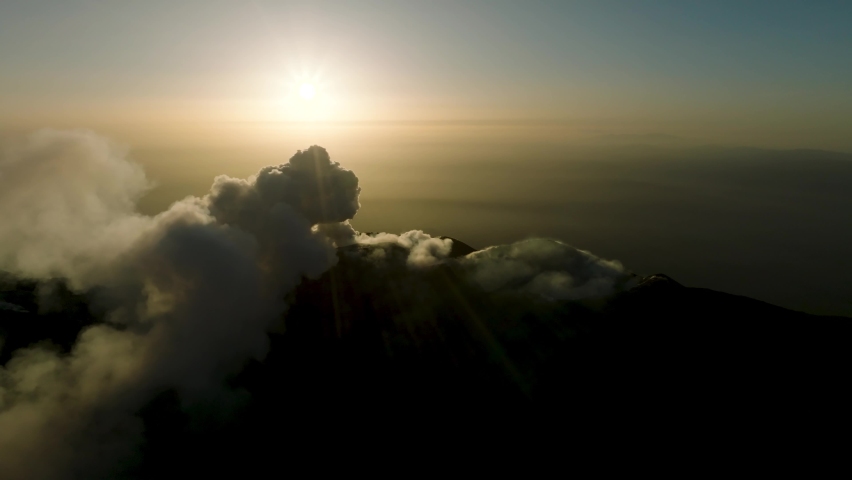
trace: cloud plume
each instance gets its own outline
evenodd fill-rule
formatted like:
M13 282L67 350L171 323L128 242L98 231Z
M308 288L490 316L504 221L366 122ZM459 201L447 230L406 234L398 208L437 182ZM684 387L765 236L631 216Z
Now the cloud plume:
M438 264L449 255L452 247L452 239L434 237L419 230L413 230L399 235L389 233L367 234L361 233L354 238L359 245L397 245L409 250L407 265L414 267L424 267Z
M150 185L141 168L129 161L125 152L108 141L88 132L40 131L0 161L0 268L28 278L65 277L79 291L99 287L97 301L107 312L107 323L85 329L67 357L36 347L19 351L0 371L0 458L5 478L111 477L118 465L128 465L142 438L142 425L135 413L156 395L172 388L186 405L225 394L221 382L251 358L261 358L267 350L267 330L286 309L282 296L305 276L315 278L337 262L332 242L316 224L345 222L358 212L358 177L331 161L326 151L316 146L297 153L287 164L265 168L248 180L217 176L208 196L185 198L154 218L135 213L135 203Z
M432 236L417 229L402 234L357 232L349 222L359 210L359 178L336 162L318 145L296 153L287 163L266 167L247 179L217 176L205 197L186 197L155 217L137 214L136 202L152 186L141 168L128 159L126 150L90 132L43 130L6 152L0 159L0 271L41 281L39 311L55 309L50 279L63 278L74 291L86 293L101 322L82 331L67 355L37 345L17 351L0 371L0 459L4 479L114 478L132 468L145 437L139 411L161 393L176 392L183 407L239 404L240 396L222 385L251 359L261 360L269 349L267 332L277 326L288 306L284 300L304 278L318 279L344 256L352 256L364 266L359 282L380 288L392 275L400 298L411 295L412 311L400 312L401 318L417 319L430 304L437 316L448 303L436 286L451 285L457 297L507 292L526 306L530 296L554 302L609 295L628 285L631 277L621 265L553 240L533 239L465 254L473 249L456 250L452 239ZM26 315L27 309L0 299L0 310Z

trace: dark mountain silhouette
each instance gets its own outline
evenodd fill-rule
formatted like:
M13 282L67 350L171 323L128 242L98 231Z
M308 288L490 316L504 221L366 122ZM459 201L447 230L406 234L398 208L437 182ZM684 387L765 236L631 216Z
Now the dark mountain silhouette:
M252 361L230 384L251 394L245 404L225 418L182 407L175 392L165 391L140 414L146 423L143 458L132 474L143 478L164 471L191 473L244 472L250 458L252 468L271 467L294 438L306 442L291 452L334 438L329 450L366 447L358 444L347 447L339 442L357 442L363 432L383 433L424 442L426 433L449 429L474 437L522 444L525 438L506 435L517 428L547 430L552 422L568 422L561 436L584 441L616 434L639 439L649 431L695 443L724 433L733 444L730 431L750 432L763 438L800 434L823 422L839 423L850 398L844 386L852 360L852 319L807 315L744 297L682 285L661 273L642 278L635 287L608 298L555 303L516 293L489 294L472 287L451 264L415 271L405 267L406 249L395 245L373 246L356 245L339 249L339 264L318 279L306 281L289 297L291 306L278 332L270 334L271 350L263 362ZM5 340L0 360L9 361L11 350L47 340L66 353L82 327L100 320L86 309L87 296L74 294L56 283L64 309L38 314L39 284L5 278L0 299L21 308L0 310L0 334ZM453 255L466 255L475 249L454 240ZM370 254L381 247L388 261L374 262Z
M440 239L448 239L452 240L452 245L449 257L454 258L461 257L467 255L476 251L476 249L456 239L451 237L441 236Z

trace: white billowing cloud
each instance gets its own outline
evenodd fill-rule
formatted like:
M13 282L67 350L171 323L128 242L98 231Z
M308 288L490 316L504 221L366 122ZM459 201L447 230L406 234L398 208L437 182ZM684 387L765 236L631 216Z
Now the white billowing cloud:
M452 240L434 237L419 230L413 230L399 235L387 233L371 234L360 234L354 238L358 244L369 245L396 244L409 250L409 254L407 258L407 265L414 267L426 267L438 264L449 256L452 248Z
M8 150L0 159L0 268L27 273L39 277L58 275L71 278L91 271L97 263L109 263L122 253L150 220L134 214L135 203L150 186L140 166L124 160L124 150L92 134L45 130L32 135L24 145Z
M464 278L487 292L510 291L530 293L547 300L568 301L592 297L604 297L628 287L632 277L617 260L605 260L587 252L555 240L536 238L510 244L489 247L460 258L449 258L453 240L434 237L419 230L414 230L399 235L389 233L359 234L354 238L358 244L375 246L396 245L409 250L404 262L408 267L417 268L432 266L442 263L461 267L457 272ZM375 249L363 253L368 259L383 263L400 261L400 257L386 254L385 249Z
M359 207L358 197L360 190L357 178L353 172L340 167L339 163L331 161L325 149L315 146L293 156L287 164L265 167L256 175L246 180L235 179L225 176L216 177L212 188L211 211L221 222L249 225L260 219L252 213L261 205L288 205L312 225L333 222L343 222L353 218Z
M261 255L265 264L278 264L274 272L289 271L303 272L310 276L318 276L336 261L336 255L328 241L318 242L316 238L329 239L329 233L333 234L332 243L340 238L359 207L358 197L360 192L357 178L352 171L341 168L338 162L332 162L325 149L315 146L293 156L287 164L264 167L257 175L245 180L222 176L217 176L206 200L211 214L219 223L236 227L251 234L260 241ZM337 224L335 229L328 227Z
M285 309L281 296L304 276L317 277L337 261L331 241L316 224L345 222L358 211L358 180L353 173L332 162L323 148L312 147L295 155L287 164L266 168L248 180L217 176L208 196L185 198L154 218L135 214L135 202L149 185L141 169L128 160L120 149L92 133L43 131L0 160L0 269L43 279L55 275L66 276L77 289L101 285L99 300L110 308L110 318L124 328L101 325L84 330L68 357L36 348L20 351L0 372L0 461L5 479L113 476L114 462L132 455L141 437L141 423L134 414L155 395L167 389L175 389L188 404L219 393L223 377L240 369L246 360L263 356L267 348L266 331Z
M629 275L624 269L620 262L601 259L586 251L580 250L558 241L538 238L521 241L507 245L494 246L469 254L458 261L467 270L470 281L487 291L511 290L531 293L550 300L573 300L590 297L600 297L614 293L618 286L629 280Z
M324 223L318 224L315 228L331 240L336 247L342 247L352 245L356 243L356 239L357 233L347 219L347 221L342 222L330 223Z

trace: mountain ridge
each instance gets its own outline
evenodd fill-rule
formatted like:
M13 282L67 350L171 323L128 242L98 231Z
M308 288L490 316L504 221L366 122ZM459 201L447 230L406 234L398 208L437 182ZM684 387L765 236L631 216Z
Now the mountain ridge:
M252 469L274 468L281 452L293 438L317 439L363 431L394 431L399 438L423 445L422 432L443 432L469 428L469 438L498 439L509 446L528 442L526 436L511 437L506 433L520 427L547 430L549 424L564 418L571 426L561 434L582 442L614 431L671 433L694 447L745 423L772 440L812 434L815 423L838 421L852 398L838 379L846 378L852 357L847 344L852 332L852 318L808 315L745 297L685 286L661 273L639 277L633 287L604 298L552 302L521 292L484 292L467 282L454 265L441 264L416 271L404 266L409 250L397 245L340 247L337 265L316 279L307 279L286 297L290 306L279 328L269 334L269 352L264 359L252 360L227 382L245 400L223 417L211 414L208 406L186 406L175 390L163 391L139 413L146 437L140 463L132 467L131 477L148 478L162 472L241 474L252 458ZM0 364L7 364L13 350L38 343L68 354L82 329L105 320L89 309L86 295L70 291L59 281L51 286L61 300L50 310L38 310L39 284L25 281L15 284L7 277L0 287L0 297L32 313L0 309ZM454 239L456 259L475 249ZM376 262L370 253L382 248L384 262Z

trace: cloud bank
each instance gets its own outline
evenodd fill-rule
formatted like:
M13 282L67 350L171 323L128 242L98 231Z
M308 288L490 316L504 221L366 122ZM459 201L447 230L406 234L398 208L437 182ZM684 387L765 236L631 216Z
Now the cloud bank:
M525 240L508 245L493 246L466 256L460 262L469 273L469 279L486 291L512 290L530 293L549 300L574 300L590 297L603 297L612 294L629 282L630 276L620 262L601 259L588 252L555 240L537 238Z
M369 234L359 233L353 239L359 245L382 247L364 254L377 261L392 262L395 257L387 254L385 250L390 246L402 247L407 250L406 265L412 268L430 267L442 264L457 268L463 278L486 292L514 291L535 295L543 299L555 301L569 301L591 297L605 297L631 285L632 275L616 260L606 260L557 240L538 238L529 239L506 245L492 246L458 258L450 258L453 239L434 237L417 229L399 235L387 233Z

